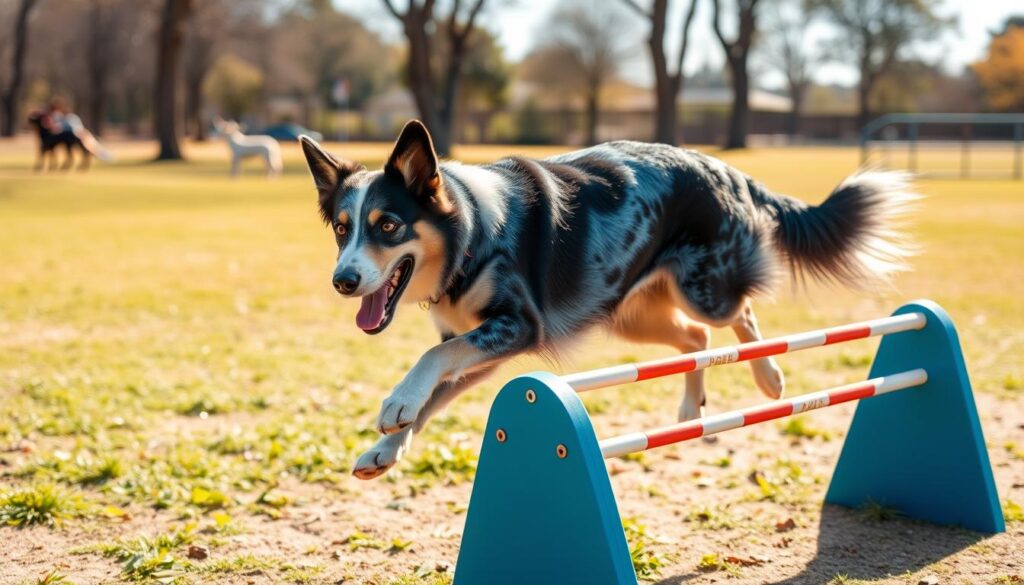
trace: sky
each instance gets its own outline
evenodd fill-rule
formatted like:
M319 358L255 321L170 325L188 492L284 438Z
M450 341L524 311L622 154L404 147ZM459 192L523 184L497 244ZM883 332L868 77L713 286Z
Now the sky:
M1024 14L1024 0L943 0L940 11L943 15L956 17L957 23L948 33L914 48L918 55L932 63L940 63L948 72L959 72L967 65L983 56L989 40L989 31L999 28L1009 14ZM508 60L518 61L542 40L558 0L491 0L492 6L481 15L481 24L496 34ZM593 5L595 10L621 10L625 36L631 39L627 58L620 73L625 79L642 84L650 84L651 74L644 44L647 32L643 21L623 7L621 0L582 0ZM700 0L685 66L689 74L707 64L714 68L722 67L723 57L720 46L711 29L710 0ZM379 0L334 0L338 7L361 18L366 25L393 42L402 42L401 28ZM820 66L814 76L819 83L853 85L857 80L857 72L853 67L837 63ZM815 49L832 36L832 31L826 23L813 24L807 34L808 48ZM761 86L781 86L781 79L762 65L754 62L755 74ZM685 0L671 0L675 14L670 15L669 31L678 29ZM677 43L679 34L671 35L667 41L670 48ZM394 0L397 6L403 6L404 0ZM643 6L648 0L636 0Z

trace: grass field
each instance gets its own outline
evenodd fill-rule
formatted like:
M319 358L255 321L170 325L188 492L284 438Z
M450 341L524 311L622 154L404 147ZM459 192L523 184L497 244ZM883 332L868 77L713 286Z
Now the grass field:
M407 304L386 334L370 339L354 328L354 304L341 301L328 283L335 256L331 234L318 223L313 186L294 147L286 147L286 175L268 182L253 165L240 180L227 179L227 150L220 143L189 148L190 162L149 164L151 144L114 145L120 161L82 173L33 175L28 141L0 143L0 525L0 583L449 583L489 400L504 378L539 367L566 371L664 355L663 348L631 346L594 334L566 364L520 359L436 419L398 468L372 483L350 477L350 464L374 440L373 417L389 389L436 339L427 312ZM1007 518L1009 533L992 538L905 521L888 509L822 512L821 499L851 411L847 406L784 425L765 425L732 433L713 444L693 444L609 463L639 573L649 580L671 583L916 583L928 573L952 584L1024 583L1024 320L1024 181L918 182L925 199L912 229L923 251L895 291L876 297L831 289L786 290L758 305L763 332L774 335L886 314L907 298L930 297L947 307L959 325ZM718 154L778 191L817 202L858 165L854 149L792 149ZM681 382L671 378L586 397L601 435L673 421ZM855 380L865 375L876 343L863 342L784 357L790 394ZM728 366L709 374L709 408L713 411L761 401L744 366ZM539 156L558 149L482 147L456 151L463 160L479 163L513 151ZM335 145L337 153L377 166L387 145ZM715 344L733 343L731 332L717 332Z

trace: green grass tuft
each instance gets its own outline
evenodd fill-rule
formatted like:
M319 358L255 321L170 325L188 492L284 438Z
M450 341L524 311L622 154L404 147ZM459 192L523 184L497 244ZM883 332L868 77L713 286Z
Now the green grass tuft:
M18 527L22 527L39 524L54 526L69 518L86 515L88 507L79 495L70 493L51 483L42 483L18 488L8 492L0 492L0 524Z
M645 527L634 518L624 518L623 526L629 548L633 566L638 578L642 580L652 580L659 576L663 570L673 558L671 554L658 550L655 545L664 544L660 540L649 535Z

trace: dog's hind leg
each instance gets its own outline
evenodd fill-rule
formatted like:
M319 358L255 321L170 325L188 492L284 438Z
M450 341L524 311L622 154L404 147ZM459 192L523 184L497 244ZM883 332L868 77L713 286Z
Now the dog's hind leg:
M657 278L641 284L627 295L614 314L611 329L613 333L630 341L666 345L684 353L708 349L710 342L710 330L708 326L689 319L680 307L677 295L670 290L674 285L665 278ZM685 374L685 388L677 417L681 421L702 417L706 401L703 370Z
M395 464L410 447L413 435L421 430L431 416L445 407L456 397L487 377L496 368L490 367L452 382L443 382L436 387L427 402L419 412L414 423L396 433L382 436L374 446L359 457L353 469L353 475L360 479L372 479L384 473Z
M784 377L782 371L772 357L755 359L750 362L756 386L768 397L774 399L780 398L784 390ZM746 343L763 340L749 299L738 314L736 319L731 326L740 342Z
M61 167L61 170L69 170L73 165L74 160L73 155L73 149L70 143L65 143L66 157L64 163Z

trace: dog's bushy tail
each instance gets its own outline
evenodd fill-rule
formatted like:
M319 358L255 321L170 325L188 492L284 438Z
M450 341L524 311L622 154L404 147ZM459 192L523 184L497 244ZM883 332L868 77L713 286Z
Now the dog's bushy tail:
M92 155L105 162L109 162L113 161L115 157L108 149L104 147L94 135L86 129L83 128L74 132L81 142L84 148Z
M759 186L751 189L754 199L773 212L777 223L775 234L777 245L788 261L793 277L800 282L807 276L819 281L840 283L858 289L873 289L890 284L894 274L908 269L907 260L916 251L903 229L905 216L920 196L910 191L910 176L906 172L860 172L846 179L820 205L812 206L790 197L773 194Z

